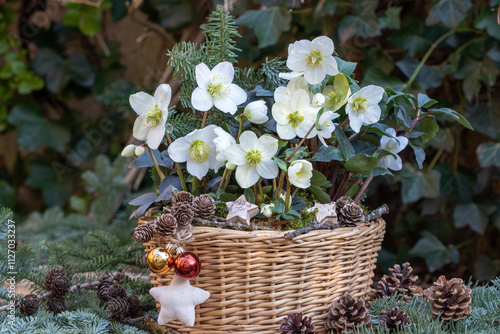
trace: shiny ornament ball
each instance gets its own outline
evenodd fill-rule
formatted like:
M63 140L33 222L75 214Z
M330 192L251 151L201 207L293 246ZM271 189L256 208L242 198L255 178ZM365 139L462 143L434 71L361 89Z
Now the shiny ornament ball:
M174 263L175 273L179 276L184 279L189 280L197 276L201 269L201 264L199 259L197 255L191 252L186 252L181 254L176 258Z
M167 272L171 269L174 264L174 260L175 258L172 252L168 249L162 247L158 247L153 249L148 253L146 257L148 266L150 270L158 274L163 274Z

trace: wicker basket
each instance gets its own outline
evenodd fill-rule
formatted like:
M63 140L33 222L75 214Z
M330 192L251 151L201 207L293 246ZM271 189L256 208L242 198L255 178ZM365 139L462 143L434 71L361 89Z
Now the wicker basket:
M186 250L195 252L201 260L202 270L199 276L191 281L192 285L209 291L211 295L208 300L196 308L196 325L190 328L178 322L171 322L166 326L171 328L173 333L221 334L234 333L246 334L267 333L277 333L283 318L291 313L303 312L312 318L318 334L328 333L323 326L329 304L343 294L348 293L355 297L366 298L369 293L378 252L385 232L385 222L381 218L370 223L351 228L341 228L333 230L316 230L297 237L291 241L285 240L283 232L267 231L257 231L251 232L205 227L195 227L193 234L196 240L191 244L187 245ZM173 275L173 271L163 275L151 274L153 286L169 285ZM147 252L158 244L150 242L145 244Z

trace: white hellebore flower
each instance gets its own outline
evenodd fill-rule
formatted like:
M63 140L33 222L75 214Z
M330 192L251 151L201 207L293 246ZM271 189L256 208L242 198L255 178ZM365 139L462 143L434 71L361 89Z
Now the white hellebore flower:
M313 107L310 102L310 98L307 92L302 89L298 89L293 94L290 100L282 100L274 104L272 108L272 114L277 123L277 133L281 139L288 140L295 138L296 136L303 138L315 123L319 107ZM317 130L314 128L309 134L307 138L312 138L317 135Z
M276 89L274 93L274 98L275 102L286 101L291 99L291 97L296 90L301 89L305 90L312 98L312 94L309 91L309 87L307 83L303 77L294 78L290 80L286 87L285 86L281 86Z
M324 104L326 100L325 96L321 93L317 93L313 96L312 103L314 107L322 107Z
M221 111L234 115L237 110L237 106L243 103L247 100L247 94L242 88L232 83L234 76L234 70L233 65L229 62L222 62L217 65L211 70L203 63L196 66L196 79L198 86L193 92L191 98L191 103L196 110L207 111L215 105Z
M368 125L373 124L379 121L381 116L381 110L378 104L383 99L384 89L380 86L370 85L363 88L351 95L346 106L346 112L348 115L351 128L357 133L359 132L362 125Z
M221 128L217 126L214 131L217 137L214 139L214 143L216 147L216 159L219 163L223 164L228 160L224 153L226 149L230 146L237 143L234 137L230 134L225 131Z
M209 169L216 169L218 164L216 157L216 148L214 142L216 135L217 134L213 131L218 127L213 124L202 129L198 129L193 131L184 137L179 138L169 145L168 150L168 154L172 160L179 163L186 162L186 167L188 172L200 180L206 175Z
M389 154L382 157L378 162L378 166L397 171L402 169L402 159L396 154L400 152L408 145L408 138L401 136L396 137L396 131L391 128L386 130L387 133L396 138L396 139L386 136L382 136L381 141L381 148L386 150L397 156L395 157Z
M136 156L140 156L144 154L146 150L143 146L137 146L135 149L135 154Z
M303 160L297 160L292 162L288 170L288 178L291 184L299 188L305 189L311 186L312 171L313 169L312 165L309 161Z
M322 82L327 75L333 76L339 73L336 61L332 55L334 51L334 45L332 40L325 36L319 36L312 41L306 40L301 40L293 43L293 46L289 47L289 53L287 61L287 65L293 72L303 72L305 80L310 84L317 84Z
M249 103L246 107L245 107L243 115L251 122L255 124L262 124L268 121L267 110L268 110L265 101L261 100L260 100Z
M316 125L316 129L318 134L318 137L321 142L324 146L328 146L325 140L331 138L332 133L335 129L335 124L331 121L334 119L339 117L340 115L334 112L330 111L326 111L320 116L319 121Z
M154 97L144 92L139 92L131 95L129 99L130 104L133 109L139 116L134 123L133 132L133 136L139 140L147 140L148 146L152 149L157 149L162 141L165 134L165 124L168 117L168 108L171 98L171 87L167 84L162 84L155 90Z
M133 144L129 144L131 145L128 145L122 150L121 155L123 157L132 157L134 154L136 147L137 146Z
M278 150L278 140L268 135L264 135L258 138L254 132L246 131L239 136L240 143L229 147L225 150L225 154L229 162L237 166L235 177L238 183L242 188L248 188L255 184L261 177L265 179L272 179L278 176L278 167L273 158Z
M272 207L275 207L271 204L265 204L261 209L261 213L266 217L271 217L273 214Z

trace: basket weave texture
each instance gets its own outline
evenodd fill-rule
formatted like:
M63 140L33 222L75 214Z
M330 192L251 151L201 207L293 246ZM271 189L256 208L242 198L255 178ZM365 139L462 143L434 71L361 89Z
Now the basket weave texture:
M301 312L311 317L318 334L328 333L324 328L329 304L343 294L349 293L354 297L366 299L369 293L378 252L385 232L385 220L377 219L369 224L332 230L317 230L298 236L291 241L284 238L284 232L272 231L255 231L251 232L207 227L195 227L193 231L195 241L184 248L200 256L202 267L200 275L191 281L192 285L209 291L211 295L207 301L196 307L196 319L194 327L188 327L177 321L171 322L166 326L172 329L172 333L215 334L239 333L243 334L268 333L277 333L284 317L291 313ZM174 274L173 270L163 275L150 273L153 287L169 285ZM144 244L147 252L158 245L155 240ZM139 224L146 222L140 220Z

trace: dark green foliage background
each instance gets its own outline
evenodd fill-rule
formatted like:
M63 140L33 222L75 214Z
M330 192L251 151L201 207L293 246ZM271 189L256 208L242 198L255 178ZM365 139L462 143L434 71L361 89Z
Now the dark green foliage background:
M497 242L500 228L500 105L497 80L500 62L500 27L497 21L498 1L442 0L437 1L331 0L309 1L258 1L236 0L229 5L241 35L232 51L241 68L261 63L276 56L286 58L288 43L325 34L334 39L337 55L344 60L359 63L354 72L361 85L374 84L416 94L422 92L467 117L476 131L470 131L444 117L437 119L441 126L439 132L431 119L418 129L428 134L424 152L405 149L404 158L407 162L395 181L385 176L377 177L368 190L366 204L373 208L385 203L389 204L388 230L379 259L381 269L410 259L421 278L425 272L446 273L488 281L500 273L500 246ZM131 17L139 17L150 34L156 34L166 50L186 36L195 41L201 24L218 2L174 0L167 1L145 0L134 10L120 0L105 0L98 7L66 3L62 17L51 17L49 25L39 27L33 17L50 11L45 1L3 2L0 6L0 102L0 205L13 208L19 221L26 221L26 233L19 238L36 240L68 238L75 240L94 228L111 228L129 217L124 204L134 181L130 178L124 179L126 162L115 161L115 167L110 167L109 160L114 160L128 140L135 117L128 104L128 94L141 90L152 92L158 82L142 82L124 79L125 66L130 66L119 42L108 37L106 31ZM182 124L184 105L176 110L172 123ZM138 191L145 192L151 189L152 183L147 176ZM165 55L159 62L163 71L169 57ZM55 221L62 221L48 229L39 228ZM127 222L126 229L130 234L135 222ZM417 162L424 154L428 157L421 167ZM137 67L138 77L146 76L144 69ZM104 201L96 201L107 192L111 195ZM102 40L108 49L103 51ZM83 103L88 98L93 104Z

